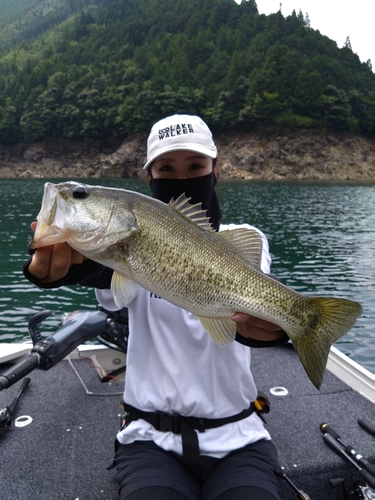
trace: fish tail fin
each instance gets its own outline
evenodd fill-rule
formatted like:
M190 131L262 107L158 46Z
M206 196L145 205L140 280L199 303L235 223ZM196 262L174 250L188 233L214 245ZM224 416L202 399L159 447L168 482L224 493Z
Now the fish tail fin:
M294 347L310 379L317 389L319 389L323 380L324 373L331 345L350 330L354 326L356 318L362 313L362 307L359 303L345 299L330 298L322 297L309 297L315 307L317 312L314 324L309 331L306 331L304 335L294 338L290 335Z

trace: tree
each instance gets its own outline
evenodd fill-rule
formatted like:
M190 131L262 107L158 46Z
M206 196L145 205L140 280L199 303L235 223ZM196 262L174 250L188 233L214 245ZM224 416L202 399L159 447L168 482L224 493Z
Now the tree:
M361 110L359 118L359 128L361 133L371 138L375 136L375 91L372 90L362 97Z
M11 98L7 98L3 107L0 107L0 141L6 143L16 143L19 139L19 126L18 128L19 114L17 108Z
M338 89L333 85L329 85L325 90L324 94L322 94L320 98L321 108L322 124L323 128L332 128L338 130L348 130L350 127L351 108L346 94L344 90Z
M306 13L304 19L304 25L306 28L310 28L310 21L308 13Z
M46 131L40 119L37 111L34 108L33 110L25 112L22 116L20 120L20 125L24 138L26 142L33 142L42 138L45 136Z

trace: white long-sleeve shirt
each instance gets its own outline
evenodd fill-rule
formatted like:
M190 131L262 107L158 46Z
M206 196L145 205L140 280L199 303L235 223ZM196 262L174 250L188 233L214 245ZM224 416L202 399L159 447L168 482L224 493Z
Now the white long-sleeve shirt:
M235 341L224 347L217 345L204 329L200 321L191 313L174 305L140 287L139 294L127 305L129 314L129 333L124 399L127 404L148 412L160 411L172 414L205 418L220 418L232 416L249 407L258 394L250 368L251 358L251 349ZM245 419L216 428L198 434L200 454L221 458L231 451L263 438L271 439L259 417L254 413ZM118 433L117 439L125 445L140 440L152 440L163 449L182 454L181 435L159 431L141 418L132 422ZM261 232L263 242L262 271L269 274L271 261L266 236ZM97 290L98 301L106 308L116 308L109 290ZM222 225L219 230L243 227L255 228L248 225Z

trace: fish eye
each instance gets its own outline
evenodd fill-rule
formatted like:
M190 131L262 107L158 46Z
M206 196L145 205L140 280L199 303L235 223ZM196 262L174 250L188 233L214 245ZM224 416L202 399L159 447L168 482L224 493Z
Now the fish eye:
M73 197L73 198L78 199L82 199L86 198L89 194L89 193L86 187L82 185L81 185L74 187L72 191Z

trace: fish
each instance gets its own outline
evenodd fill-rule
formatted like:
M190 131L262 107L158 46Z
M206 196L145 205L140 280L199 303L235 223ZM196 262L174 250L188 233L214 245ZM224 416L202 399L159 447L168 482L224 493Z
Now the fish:
M283 329L289 337L309 378L316 388L320 390L331 345L351 329L362 312L360 303L343 298L310 296L299 293L261 271L262 241L259 231L251 228L240 228L215 232L200 204L191 204L184 194L167 204L143 194L128 190L91 185L69 181L57 184L46 182L41 206L31 246L36 249L48 245L65 242L88 258L113 269L111 288L115 302L119 308L130 303L141 287L194 314L214 341L223 347L231 343L236 335L236 324L231 318L236 312L244 313L269 321Z

